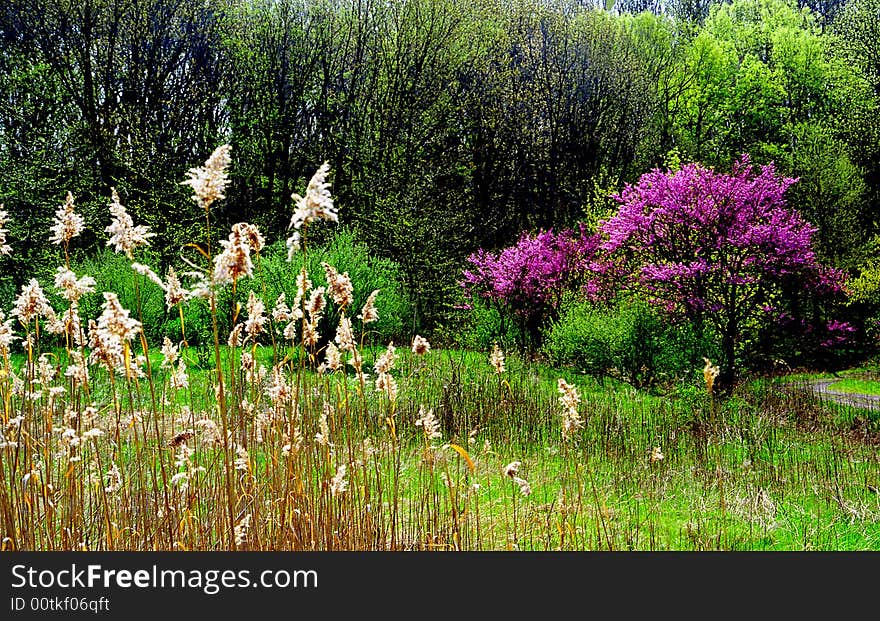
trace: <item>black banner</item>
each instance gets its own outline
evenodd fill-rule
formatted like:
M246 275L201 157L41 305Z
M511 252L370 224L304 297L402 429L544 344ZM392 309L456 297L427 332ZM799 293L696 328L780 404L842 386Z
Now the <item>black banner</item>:
M798 608L815 612L826 596L830 608L839 613L849 607L860 611L865 596L872 599L879 556L874 553L708 553L352 552L106 552L0 552L0 619L53 618L84 616L92 618L139 618L145 615L180 615L190 612L213 620L280 611L285 619L315 613L332 619L346 613L360 617L407 618L431 611L441 616L472 618L478 612L513 615L516 619L529 610L541 615L571 611L578 618L625 612L626 618L639 615L664 617L674 609L674 618L711 610L765 612L774 609L790 613Z

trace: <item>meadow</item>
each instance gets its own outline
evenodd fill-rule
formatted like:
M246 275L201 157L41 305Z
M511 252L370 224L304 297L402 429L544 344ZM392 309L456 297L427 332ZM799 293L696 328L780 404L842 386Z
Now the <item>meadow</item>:
M752 378L721 394L714 385L719 370L708 360L673 390L651 392L605 376L593 376L498 347L476 350L434 348L418 334L403 342L368 345L382 291L373 291L356 307L350 275L322 262L324 286L316 286L305 263L289 277L297 286L296 299L263 299L239 288L247 279L260 283L260 252L265 242L256 227L240 222L215 250L203 247L204 268L185 289L171 272L163 279L134 257L149 241L150 231L133 222L113 192L109 241L137 273L134 309L125 309L114 292L104 292L100 316L84 325L78 314L79 301L94 290L94 280L70 271L68 245L83 228L71 198L58 210L52 239L65 253L55 284L70 306L61 314L50 305L36 279L23 288L1 332L0 524L3 550L859 550L880 548L880 430L876 413L823 402L776 379ZM288 246L292 254L308 252L308 226L337 217L322 166L296 204ZM229 150L221 147L187 179L211 229L210 204L222 199ZM162 289L169 308L180 310L179 338L148 343L140 300L149 287ZM188 344L183 306L189 298L201 298L209 308L214 343ZM333 308L335 323L328 331L321 322Z
M178 550L221 549L366 550L873 550L880 544L878 446L880 442L876 414L819 402L806 393L788 392L768 380L754 382L723 402L698 389L675 396L653 396L619 383L596 380L507 357L500 373L483 353L433 350L420 356L405 349L392 367L399 387L394 400L369 385L371 372L388 350L364 351L365 381L353 373L316 374L295 358L281 365L289 392L285 398L260 396L278 380L237 368L225 421L218 407L214 369L201 369L191 351L181 353L190 363L189 386L176 390L154 355L152 379L132 377L110 395L108 374L95 373L88 399L64 381L41 379L32 392L15 396L4 380L5 404L22 419L8 418L4 429L2 510L6 549ZM558 385L560 375L577 391L583 425L566 435ZM250 350L262 370L277 353L263 347ZM223 364L232 364L233 349L223 348Z

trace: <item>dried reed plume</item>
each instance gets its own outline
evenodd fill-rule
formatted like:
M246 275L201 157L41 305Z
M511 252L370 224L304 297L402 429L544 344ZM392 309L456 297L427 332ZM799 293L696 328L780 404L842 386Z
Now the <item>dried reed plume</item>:
M4 312L0 311L0 355L4 360L8 358L10 352L10 348L13 342L19 338L15 333L12 325L15 320L11 318L6 320Z
M0 255L11 255L11 248L7 243L6 235L10 232L5 227L9 220L8 214L4 209L4 205L0 203Z
M188 172L189 178L180 184L193 187L193 200L207 212L212 204L217 201L225 198L224 191L228 183L227 169L231 161L230 156L231 146L227 144L217 147L202 167L191 168Z
M23 288L16 300L11 315L18 317L21 322L26 325L33 319L41 317L46 318L54 317L54 312L49 303L38 281L32 278Z
M358 317L362 322L364 324L372 323L378 320L378 312L374 304L380 290L373 290L364 305L361 312Z
M338 466L336 473L332 478L330 484L331 496L336 497L346 492L348 488L347 472L347 468L345 464Z
M304 196L294 193L291 197L295 203L295 210L288 228L294 230L293 234L287 239L286 244L288 251L288 261L292 260L293 253L300 249L301 235L300 231L312 221L322 219L338 222L338 218L329 189L330 185L326 180L330 170L329 163L325 161L314 174L309 182Z
M84 294L95 292L96 280L88 275L78 278L74 272L63 266L59 266L56 271L54 282L55 287L68 302L77 303Z
M116 188L111 188L111 201L108 207L114 220L104 230L111 235L107 242L107 246L113 246L116 252L124 253L128 259L132 259L134 250L139 246L149 245L148 238L156 235L150 232L146 226L140 225L135 226L131 217L121 203Z
M493 350L489 358L489 362L494 369L496 374L501 374L505 372L505 361L503 353L496 343L493 346Z
M413 354L421 356L425 355L429 352L431 347L429 341L423 337L419 335L415 335L412 343L411 350Z
M532 492L530 484L524 479L518 476L521 462L515 461L507 464L503 469L505 476L511 478L513 482L519 489L522 496L529 496Z
M705 357L703 358L705 365L703 371L704 380L708 394L713 394L714 382L720 372L719 368L713 365L711 361Z
M353 288L350 277L347 272L341 274L332 266L325 262L320 263L325 271L327 282L327 292L336 305L343 309L349 307L353 302Z
M191 295L182 285L173 267L169 266L164 286L162 287L165 292L165 297L166 305L169 310L175 305L183 302Z
M563 438L568 438L574 431L583 426L583 421L579 415L578 408L580 401L580 397L575 386L569 384L562 378L558 378L557 382L560 395L559 400L563 406L562 419L562 430Z
M214 259L213 281L215 285L222 285L236 282L239 278L252 276L254 267L251 258L251 251L260 246L252 246L255 241L253 230L254 226L247 223L238 223L233 226L227 240L219 240L223 250Z
M65 203L57 209L51 229L52 235L49 241L54 244L62 244L67 245L71 239L79 235L83 229L84 221L83 217L75 212L74 199L72 193L68 190Z
M426 440L437 439L441 438L442 434L440 428L440 422L434 414L432 409L426 409L421 404L419 407L419 415L415 422L415 426L422 427Z

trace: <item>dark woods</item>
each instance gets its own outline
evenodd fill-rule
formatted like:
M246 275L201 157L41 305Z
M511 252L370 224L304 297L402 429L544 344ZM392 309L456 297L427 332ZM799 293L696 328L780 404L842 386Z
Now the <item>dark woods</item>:
M109 188L116 187L136 219L158 234L153 244L162 266L177 262L181 245L205 240L204 217L178 181L223 141L233 146L232 187L210 215L219 232L240 221L256 223L270 240L284 239L292 208L291 192L302 192L311 173L328 160L341 223L376 254L399 262L414 303L412 325L424 331L448 324L461 295L458 284L465 257L478 248L496 249L514 243L522 231L598 224L617 207L609 196L651 169L693 161L725 168L746 151L758 163L774 161L783 174L800 178L789 194L790 204L816 226L820 258L857 276L873 265L880 176L880 126L876 123L880 75L878 0L814 2L802 8L779 0L741 0L721 6L704 0L630 1L602 8L583 1L499 0L213 0L8 0L0 9L0 197L9 215L16 260L51 273L55 263L44 237L53 213L70 189L88 226L75 251L85 256L104 246ZM29 276L5 259L0 291L5 306ZM869 299L853 312L867 317L876 312Z

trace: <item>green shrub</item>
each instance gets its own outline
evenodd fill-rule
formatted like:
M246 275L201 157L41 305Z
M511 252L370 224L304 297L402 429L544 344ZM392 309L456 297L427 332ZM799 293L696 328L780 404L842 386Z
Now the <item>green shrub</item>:
M412 315L401 269L394 261L371 255L367 247L356 241L352 233L343 229L322 247L308 245L306 253L295 253L291 262L287 262L287 249L282 241L267 246L258 258L254 257L254 278L239 281L235 297L242 306L242 321L245 313L244 307L251 290L263 300L268 314L283 291L288 305L292 304L297 292L296 280L305 260L307 271L313 287L326 286L326 277L321 263L325 262L337 269L339 273L347 272L352 282L354 303L348 314L353 319L355 327L360 327L356 318L372 291L380 290L375 302L379 320L368 325L364 344L384 344L391 340L401 343L410 337ZM334 336L339 317L337 308L330 302L318 332L326 338ZM223 318L222 324L227 333L230 326L228 320L229 312L222 309L232 309L231 288L227 287L217 299Z
M472 300L468 300L466 305L462 303L456 309L458 321L447 327L443 326L434 331L438 339L452 347L484 351L491 350L495 342L506 351L518 350L518 344L522 342L522 337L515 322L511 321L507 314L500 311L498 307L491 304L476 295Z
M185 336L186 342L191 346L199 347L212 346L213 342L213 326L209 302L201 298L192 298L183 303L184 333L181 329L181 311L176 307L168 314L161 331L162 337L167 336L173 341L177 342ZM228 326L227 322L221 322L217 323ZM221 345L223 340L221 331Z
M646 302L634 297L625 297L606 309L586 301L568 300L564 305L559 319L547 331L543 350L551 362L557 365L569 365L592 375L615 377L639 386L667 384L683 379L692 380L695 376L694 370L703 366L702 357L717 359L718 349L707 338L696 333L690 324L670 324L659 316Z
M163 328L169 315L167 310L163 291L143 276L136 273L131 266L133 262L121 254L105 249L95 255L83 259L71 265L71 269L80 277L87 275L91 276L96 280L95 293L86 294L80 301L79 311L85 328L89 319L96 319L102 312L101 306L105 302L103 292L112 292L116 294L122 306L131 311L131 316L142 321L145 335L151 344L160 343L165 334ZM157 257L149 252L139 251L135 261L153 266L158 263ZM66 308L67 302L52 304L56 309ZM46 291L55 291L53 284L50 280ZM138 302L138 288L140 296L140 313Z
M308 261L307 270L314 287L327 285L321 262L327 262L341 273L347 272L352 281L354 304L348 313L354 318L361 310L371 292L376 289L380 290L375 302L380 319L369 325L365 338L366 344L385 343L393 339L401 342L408 339L411 316L410 304L406 294L400 269L393 261L371 256L365 246L356 242L350 232L341 231L323 247L309 246L307 255L296 254L289 263L283 241L267 246L260 255L252 257L255 265L253 277L238 280L234 294L231 286L224 287L217 295L218 324L222 344L232 328L235 304L241 304L238 321L246 320L246 303L251 290L263 300L268 315L283 291L288 304L292 304L297 292L296 278L304 262ZM149 279L134 272L131 263L125 256L106 250L71 267L79 275L91 275L96 281L96 292L83 297L80 303L80 314L84 322L100 316L104 290L116 293L122 305L131 311L133 317L139 317L136 284L140 289L140 315L148 341L155 347L167 336L177 343L182 338L179 308L167 309L163 290ZM205 299L191 298L183 304L184 323L186 340L191 346L210 346L213 342L213 326L209 304ZM318 331L325 337L333 337L339 317L337 309L330 303ZM158 266L158 259L149 252L138 253L135 261L149 265L164 278L165 274ZM67 304L54 295L54 308L64 308ZM50 279L42 284L48 293L54 290Z

